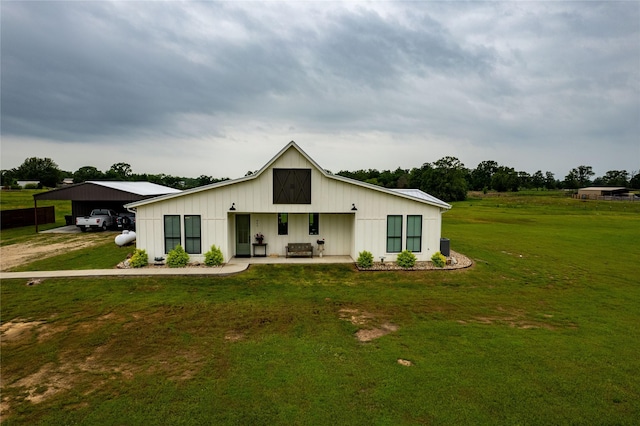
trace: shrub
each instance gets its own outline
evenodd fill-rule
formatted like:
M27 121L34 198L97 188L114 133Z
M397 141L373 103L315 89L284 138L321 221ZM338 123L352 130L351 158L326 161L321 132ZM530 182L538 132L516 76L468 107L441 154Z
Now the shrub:
M211 249L205 254L205 265L210 266L220 266L224 262L223 255L220 249L216 245L212 245Z
M415 255L411 252L407 250L405 250L400 253L397 256L396 262L400 267L405 268L410 268L414 266L415 266L416 260L417 260Z
M432 261L434 265L440 268L444 267L446 264L446 258L442 253L438 251L431 257L431 261Z
M133 254L129 261L130 266L134 268L139 268L144 267L148 265L148 256L146 250L142 249L135 249Z
M186 267L189 261L189 256L184 250L181 245L177 245L175 248L168 253L166 261L167 266L173 268L182 267Z
M357 261L357 266L361 268L371 268L373 265L373 256L371 252L365 250L365 251L360 252Z

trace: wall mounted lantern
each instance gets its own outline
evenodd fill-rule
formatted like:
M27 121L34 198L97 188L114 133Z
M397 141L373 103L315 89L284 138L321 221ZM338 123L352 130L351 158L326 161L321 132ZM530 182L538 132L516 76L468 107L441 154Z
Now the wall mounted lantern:
M351 210L353 211L357 211L357 209L355 205L356 204L352 204L352 206Z
M231 211L235 211L236 210L235 205L235 203L232 203L232 205L229 210Z

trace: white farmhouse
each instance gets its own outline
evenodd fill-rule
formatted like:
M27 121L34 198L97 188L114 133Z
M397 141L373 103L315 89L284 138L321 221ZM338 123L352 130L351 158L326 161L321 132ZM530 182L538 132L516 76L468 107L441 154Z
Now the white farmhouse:
M441 215L452 206L417 189L388 189L328 173L292 141L256 173L244 177L127 204L128 209L136 212L137 233L137 247L146 250L150 258L163 257L178 244L182 245L193 260L204 260L204 255L214 243L222 250L225 260L235 257L248 257L253 255L286 256L286 245L294 243L309 243L313 245L314 255L318 256L318 240L324 240L323 251L324 256L347 255L356 260L360 251L367 250L377 258L384 256L386 260L393 261L398 253L405 249L412 251L419 261L429 260L434 253L440 250ZM264 235L263 245L257 245L256 234Z

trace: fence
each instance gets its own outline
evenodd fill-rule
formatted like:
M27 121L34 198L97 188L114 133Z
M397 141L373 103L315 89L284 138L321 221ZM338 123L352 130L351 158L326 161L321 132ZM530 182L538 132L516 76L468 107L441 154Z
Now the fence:
M4 210L0 212L1 213L0 220L0 229L5 229L28 226L35 225L35 217L34 208L26 208L24 209ZM45 207L37 207L37 224L55 223L55 211L54 206L49 206Z
M571 196L575 199L588 200L613 201L621 201L640 202L640 197L632 195L620 195L606 196L587 194L574 194Z

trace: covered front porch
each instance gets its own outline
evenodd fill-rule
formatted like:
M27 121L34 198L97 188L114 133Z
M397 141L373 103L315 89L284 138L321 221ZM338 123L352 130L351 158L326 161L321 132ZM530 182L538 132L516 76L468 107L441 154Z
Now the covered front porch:
M244 258L234 257L227 262L229 265L256 264L347 264L356 262L349 255L335 255L333 256L322 256L324 257L315 256L312 258L307 257L289 258L283 256L273 257L275 256L261 257L248 257Z
M228 252L232 254L229 258L252 259L259 257L263 261L254 263L283 263L287 253L286 247L290 244L310 244L313 248L313 259L319 257L320 249L318 241L324 240L327 244L322 244L323 257L349 259L348 262L353 262L355 222L355 215L351 213L272 213L238 212L229 213L228 226L229 243ZM290 258L286 260L298 260L310 262L311 258ZM258 240L257 235L261 235L264 239Z

